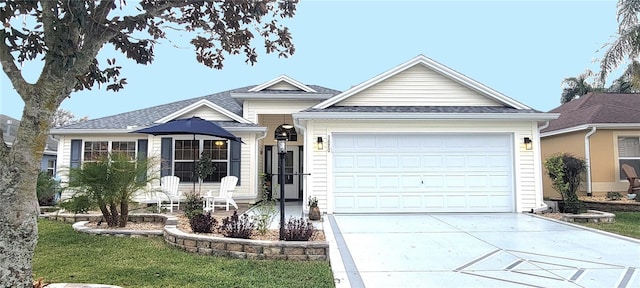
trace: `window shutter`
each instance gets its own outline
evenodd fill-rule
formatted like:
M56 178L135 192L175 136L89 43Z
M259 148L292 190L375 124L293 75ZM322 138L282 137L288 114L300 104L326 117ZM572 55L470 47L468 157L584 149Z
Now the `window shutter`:
M82 145L82 140L78 139L72 139L71 142L71 147L70 168L80 168L81 161Z
M238 141L230 141L230 155L231 157L229 165L230 165L230 175L238 177L238 185L240 185L241 173L241 140L242 139L238 138Z
M172 158L173 160L172 154L173 150L172 145L172 138L168 137L164 138L164 136L161 140L161 176L168 176L172 175L172 165L173 167Z
M138 144L137 159L143 161L147 159L148 144L148 140L146 139L138 139ZM144 182L147 178L147 172L145 169L139 176L138 174L137 180L140 182Z

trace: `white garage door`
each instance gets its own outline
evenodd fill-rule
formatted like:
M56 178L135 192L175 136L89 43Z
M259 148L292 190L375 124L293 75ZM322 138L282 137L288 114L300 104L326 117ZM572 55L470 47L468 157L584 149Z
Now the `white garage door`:
M513 166L512 137L507 134L333 134L332 139L334 212L341 213L419 212L514 212Z

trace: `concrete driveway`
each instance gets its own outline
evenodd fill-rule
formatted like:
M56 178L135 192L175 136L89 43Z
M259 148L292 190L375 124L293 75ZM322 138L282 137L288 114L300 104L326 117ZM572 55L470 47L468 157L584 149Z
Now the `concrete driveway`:
M528 214L502 213L493 214L412 214L390 215L327 215L329 223L324 223L327 240L331 242L331 263L336 279L336 287L640 287L640 241L573 225Z

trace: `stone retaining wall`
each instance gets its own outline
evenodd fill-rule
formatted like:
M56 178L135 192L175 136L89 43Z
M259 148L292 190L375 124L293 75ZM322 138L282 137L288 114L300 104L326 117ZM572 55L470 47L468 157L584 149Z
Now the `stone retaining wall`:
M278 241L256 240L216 237L186 233L174 227L165 226L164 233L165 242L190 252L206 255L221 256L228 256L233 258L250 259L271 259L294 260L320 260L327 261L329 253L329 244L325 241Z
M634 203L627 203L605 202L587 201L583 201L588 209L611 212L640 212L640 202Z
M111 235L124 237L163 236L167 243L189 252L214 256L224 256L243 259L275 259L305 261L329 261L329 245L327 241L276 241L241 239L210 236L186 233L177 228L178 219L173 216L158 214L129 214L129 222L148 222L165 223L164 230L135 230L117 229L98 229L85 226L88 221L94 222L102 220L102 214L71 214L53 213L43 215L40 217L74 224L74 230L86 233L104 235Z

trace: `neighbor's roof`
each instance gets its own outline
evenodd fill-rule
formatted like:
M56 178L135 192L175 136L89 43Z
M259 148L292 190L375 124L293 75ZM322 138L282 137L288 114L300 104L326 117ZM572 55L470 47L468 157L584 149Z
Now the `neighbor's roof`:
M570 132L582 129L586 129L589 126L602 126L610 128L636 126L640 130L640 94L600 93L589 93L584 96L566 103L548 112L561 114L558 119L550 121L549 126L541 131L543 133L559 134L563 131ZM554 131L559 133L551 133Z
M143 127L155 125L157 120L162 118L203 99L211 102L241 117L243 114L242 107L231 95L238 93L253 93L248 91L254 86L249 86L225 91L200 97L193 98L156 106L105 117L90 120L62 127L52 130L52 132L70 131L75 129L80 130L113 130L126 129L133 126L138 127ZM337 94L339 91L315 85L307 85L318 92L284 91L278 91L278 93L294 93L296 94L307 93L311 95L318 93L328 93ZM215 122L223 127L259 127L255 124L246 124L228 121ZM255 93L264 93L262 92L252 92Z
M4 140L10 147L15 140L17 133L21 121L9 116L0 113L0 128L2 131ZM57 151L58 142L54 140L50 137L47 137L45 149L45 154L51 154Z

